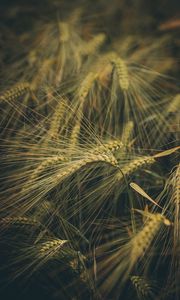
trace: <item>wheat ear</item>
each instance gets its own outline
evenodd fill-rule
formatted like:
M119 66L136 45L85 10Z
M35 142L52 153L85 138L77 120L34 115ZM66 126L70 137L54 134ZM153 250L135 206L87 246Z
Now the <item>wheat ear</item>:
M63 43L67 42L70 38L69 26L68 23L64 22L59 22L60 39L60 41Z
M134 276L130 276L132 277L130 278L132 283L136 290L139 300L146 299L147 297L151 297L153 296L153 292L152 290L153 288L151 283L143 277L141 276L137 276L138 275Z
M121 139L123 143L123 144L127 146L131 140L133 130L134 126L134 125L132 121L130 121L126 123L124 128L123 131Z
M93 153L98 153L96 154L105 153L109 153L107 152L113 153L123 148L124 146L124 144L119 140L110 140L105 142L101 145L99 145L93 148Z
M141 168L145 166L151 165L155 163L157 158L158 158L170 155L176 151L180 149L180 146L178 146L161 152L152 156L144 156L134 160L130 161L130 163L121 168L121 171L117 173L116 178L118 180L124 179L123 178L124 176L128 176L136 171Z
M105 54L103 59L106 61L110 61L115 67L119 80L119 85L123 92L126 92L128 89L130 84L129 79L129 77L127 65L125 61L121 58L114 52L109 52L111 53Z
M102 284L101 289L103 292L107 290L109 292L113 289L117 282L121 282L121 286L125 283L133 269L139 259L142 259L149 248L153 240L157 234L163 224L167 226L171 225L170 221L161 214L157 213L157 214L148 213L148 219L146 223L142 229L132 237L130 241L126 244L113 252L110 252L110 256L101 263L99 267L99 272L106 278ZM143 214L144 214L144 211L136 210Z
M178 111L180 108L180 94L178 94L170 101L172 102L168 105L167 109L167 113L173 113L178 112Z
M97 77L97 73L91 72L90 72L85 78L82 82L78 91L78 99L80 103L78 109L78 118L72 131L71 136L71 145L72 147L78 144L78 139L80 131L82 119L83 117L83 112L84 102L94 82Z
M0 224L3 225L8 225L12 224L19 225L38 225L38 221L34 218L30 217L5 217L0 220Z
M166 224L164 225L169 226L171 225L170 221L161 214L157 213L158 214L154 214L148 213L147 216L149 219L141 231L135 235L131 242L132 244L131 259L131 263L134 265L138 258L144 257L143 256L148 249L157 233L159 230L162 224Z
M171 202L174 207L175 207L174 212L174 246L176 250L180 247L180 163L177 167L177 168L174 173L171 181L173 189L172 191Z
M65 171L63 171L59 174L55 176L58 183L59 182L63 180L77 171L84 166L88 165L87 164L103 162L109 164L114 167L118 167L118 163L114 156L110 156L103 153L102 154L92 155L94 154L89 154L89 157L87 158L82 159L73 163L68 167L67 167Z
M69 241L68 240L54 239L49 241L48 241L44 243L39 247L38 256L42 258L47 258L49 259L54 257L57 253L63 246L65 244Z
M45 139L45 144L47 144L49 140L49 138L52 138L54 140L58 139L59 129L61 120L62 121L63 121L63 117L67 107L67 99L63 98L61 100L60 98L60 103L56 106L55 111L52 117L49 130L48 129L47 139Z
M104 42L106 38L105 34L101 34L103 33L97 35L84 45L83 46L80 50L83 56L84 55L89 55L94 53L99 49L97 48L101 47Z
M27 82L22 82L24 83L19 83L17 84L13 87L0 96L0 101L13 101L25 94L26 92L30 92L31 91L30 84Z
M47 59L43 61L41 66L34 78L31 84L31 87L32 91L36 91L41 84L43 80L51 69L52 65L54 61L54 59Z
M30 181L32 181L38 177L43 171L51 166L56 164L57 163L67 161L67 158L66 157L62 155L58 155L58 156L51 157L43 161L37 168L33 173L31 177L30 176Z
M116 176L117 181L118 180L121 180L125 177L123 176L128 176L132 174L143 167L146 166L153 164L157 161L155 159L152 155L152 157L148 156L143 156L143 157L136 159L132 160L129 164L125 165L122 169L121 167L121 172L118 172Z

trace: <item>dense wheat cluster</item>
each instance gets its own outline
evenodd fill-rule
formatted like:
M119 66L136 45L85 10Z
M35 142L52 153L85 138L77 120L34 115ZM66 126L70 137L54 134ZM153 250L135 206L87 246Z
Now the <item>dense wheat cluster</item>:
M18 299L77 300L178 300L180 295L180 203L179 124L180 96L177 83L178 65L177 52L179 41L177 36L180 20L161 8L163 2L168 9L167 1L158 0L156 9L152 2L140 0L132 1L115 0L111 1L51 1L45 0L37 2L32 1L2 4L0 42L0 75L1 79L0 94L0 158L1 162L0 189L0 296L2 300Z

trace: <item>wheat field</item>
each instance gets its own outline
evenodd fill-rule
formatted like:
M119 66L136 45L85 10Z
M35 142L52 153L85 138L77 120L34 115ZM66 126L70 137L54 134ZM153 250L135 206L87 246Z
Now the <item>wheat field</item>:
M177 1L114 0L110 1L102 0L96 1L84 0L66 1L62 0L18 1L2 1L0 12L0 158L1 165L0 182L0 299L39 300L177 300L180 296L180 172L179 155L180 95L178 85L178 56L180 20L177 13Z

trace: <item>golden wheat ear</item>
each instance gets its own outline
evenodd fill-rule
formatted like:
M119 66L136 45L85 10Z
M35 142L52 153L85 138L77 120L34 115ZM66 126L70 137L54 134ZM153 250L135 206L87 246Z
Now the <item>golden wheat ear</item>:
M123 177L125 176L129 176L137 171L143 167L154 164L156 161L156 159L166 156L170 155L179 150L180 146L179 146L172 148L161 152L157 154L149 156L143 156L136 158L132 160L127 164L126 164L120 169L119 170L116 175L116 180L119 181L125 178Z
M31 91L31 88L29 83L27 82L23 82L19 83L15 85L11 88L3 93L0 97L0 103L1 101L8 102L13 101L22 96L26 93Z
M155 284L146 278L142 276L134 275L130 277L132 284L135 289L139 300L152 299L154 299L155 295Z
M143 217L144 219L144 217L149 218L151 219L153 215L153 214L147 211L144 211L137 209L132 208L133 211L140 213ZM159 213L160 214L155 214L159 217L158 221L162 221L166 226L169 226L173 224L165 217L161 214Z

